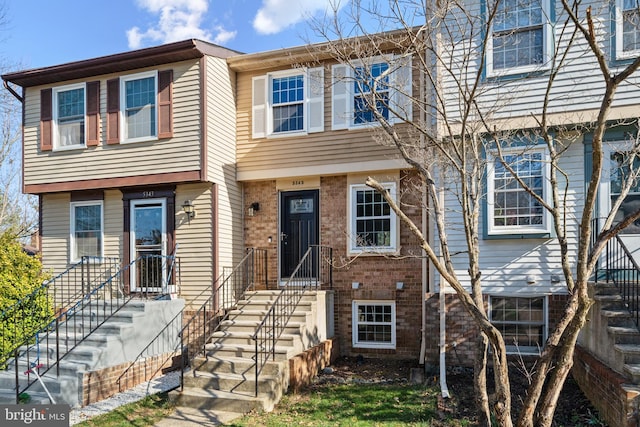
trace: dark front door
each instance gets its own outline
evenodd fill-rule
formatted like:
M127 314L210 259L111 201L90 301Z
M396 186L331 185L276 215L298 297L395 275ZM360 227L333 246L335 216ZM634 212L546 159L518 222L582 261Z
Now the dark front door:
M287 278L291 276L299 262L311 245L317 245L319 241L319 225L318 190L309 190L305 191L285 192L281 193L280 256L280 270L281 278Z

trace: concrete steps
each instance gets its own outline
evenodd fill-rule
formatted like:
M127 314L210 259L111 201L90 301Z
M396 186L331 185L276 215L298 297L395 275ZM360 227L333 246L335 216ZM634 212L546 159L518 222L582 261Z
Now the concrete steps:
M252 337L280 292L276 291L248 291L235 308L229 311L229 318L221 323L221 329L214 333L212 340L204 346L207 354L196 358L192 364L192 369L185 377L184 391L171 393L177 407L189 407L204 410L216 410L245 413L254 410L272 410L288 387L289 379L289 359L316 344L320 338L313 339L314 331L319 330L316 324L318 311L317 302L318 294L314 292L306 292L277 342L271 359L266 364L257 378L258 395L255 396L256 385L255 342Z

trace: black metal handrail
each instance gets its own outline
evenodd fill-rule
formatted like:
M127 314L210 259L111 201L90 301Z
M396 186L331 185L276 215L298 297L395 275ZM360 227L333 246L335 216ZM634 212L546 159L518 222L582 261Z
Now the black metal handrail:
M165 294L169 289L168 285L172 283L176 266L175 256L146 255L139 257L104 280L97 286L88 292L78 301L70 307L58 313L50 323L36 332L33 336L23 341L13 353L14 358L16 402L19 402L19 395L28 389L38 378L55 368L56 376L60 376L60 361L70 352L134 298L156 298ZM136 292L124 294L124 285L135 283ZM26 376L26 384L21 386L20 376L21 364ZM30 373L32 369L37 369L37 376Z
M267 362L270 358L275 360L276 344L306 291L313 289L319 289L323 285L328 284L330 289L332 288L332 248L324 246L314 246L309 247L296 267L293 273L284 285L252 337L255 347L255 396L258 396L259 376Z
M215 332L218 331L223 321L227 319L229 311L236 306L247 290L254 289L256 284L261 283L266 287L267 281L267 253L266 249L248 248L245 256L229 274L224 274L215 281L212 289L203 291L200 297L210 290L211 294L184 325L180 333L182 357L181 383L181 390L184 385L184 373L186 368L192 365L193 361L198 354L206 354L205 347Z
M31 339L36 332L50 323L58 313L62 313L82 299L89 292L104 280L120 269L120 259L88 256L83 256L79 262L69 267L65 271L46 281L39 287L0 313L0 366L4 366L5 362L13 356L16 349L23 345L24 341Z

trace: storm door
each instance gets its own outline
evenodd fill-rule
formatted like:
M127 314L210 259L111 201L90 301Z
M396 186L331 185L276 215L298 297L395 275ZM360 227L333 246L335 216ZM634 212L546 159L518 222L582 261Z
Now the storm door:
M291 276L299 262L311 245L317 245L319 241L319 219L318 190L306 190L308 191L281 192L280 221L280 274L281 280L285 280ZM307 271L301 274L314 276L316 271ZM310 267L315 270L316 266Z
M165 284L166 270L167 266L165 261L166 249L166 199L147 199L143 200L131 200L130 259L136 261L135 265L131 266L130 283L131 291L156 292L161 291Z

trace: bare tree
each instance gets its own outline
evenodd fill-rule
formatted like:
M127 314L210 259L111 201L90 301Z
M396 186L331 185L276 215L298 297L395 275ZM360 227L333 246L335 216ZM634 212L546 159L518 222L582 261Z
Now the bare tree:
M592 303L587 286L607 242L640 217L640 209L621 214L620 206L636 183L639 145L635 137L629 138L619 165L622 177L616 198L606 212L597 211L598 189L603 179L608 182L606 132L618 126L633 125L637 136L637 118L611 115L618 89L634 90L640 58L633 58L612 68L607 2L560 1L554 12L546 9L539 0L511 1L501 0L487 1L421 0L394 0L386 1L353 1L348 18L343 10L314 27L327 41L325 47L338 61L352 70L345 75L379 125L371 128L381 143L394 145L421 177L435 239L430 241L403 211L403 207L373 178L366 183L381 192L396 214L420 241L422 249L439 275L440 285L452 288L479 329L474 379L483 425L513 425L507 345L500 331L491 323L486 309L483 277L482 238L483 204L491 194L486 173L499 174L501 185L512 190L537 212L535 221L549 221L549 232L545 239L553 242L554 260L562 271L568 297L562 316L554 325L537 360L522 411L516 419L519 426L550 426L560 392L572 365L574 349ZM546 28L545 43L553 44L541 57L531 58L527 72L512 76L501 75L501 58L495 55L499 43L526 43L506 22L517 3L526 6L536 3L541 13L539 28ZM576 195L576 188L584 188L583 176L574 177L570 165L587 133L591 139L592 154L585 193ZM490 208L494 226L520 220L494 200ZM532 180L519 173L524 164L545 168L544 180ZM559 95L568 74L583 98ZM412 84L393 77L407 61L412 62ZM390 68L373 72L369 65L374 57L387 59ZM389 95L389 87L412 101L412 115L407 118L407 104ZM489 394L487 383L489 357L492 361L495 389ZM524 95L531 98L525 112L512 109L521 106ZM532 79L536 81L535 96L530 96ZM391 117L403 118L403 123L394 125ZM599 215L603 223L596 228L593 223ZM380 30L394 30L380 35ZM463 251L457 244L464 241ZM554 14L554 25L548 25Z

